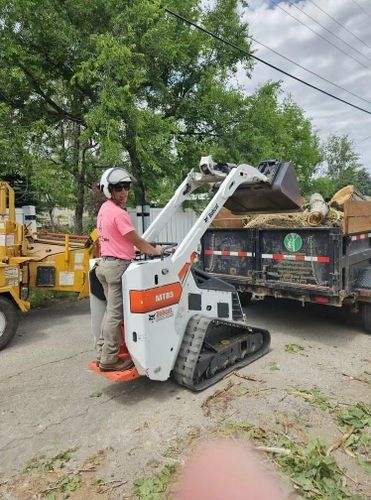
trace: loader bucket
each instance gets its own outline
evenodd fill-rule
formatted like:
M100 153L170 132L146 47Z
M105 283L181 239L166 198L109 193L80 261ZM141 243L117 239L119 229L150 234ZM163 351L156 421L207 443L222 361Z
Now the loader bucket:
M298 182L295 171L295 167L293 163L281 163L275 160L260 163L258 170L269 178L267 183L245 184L241 184L227 201L224 206L230 210L233 214L256 213L272 213L277 212L300 211L303 203Z

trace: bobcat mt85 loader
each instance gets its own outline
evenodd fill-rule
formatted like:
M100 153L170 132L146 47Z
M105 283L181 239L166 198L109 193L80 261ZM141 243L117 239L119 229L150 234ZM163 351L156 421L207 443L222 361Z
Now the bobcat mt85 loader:
M270 335L267 330L248 326L245 321L238 294L233 286L192 266L199 241L223 205L238 198L238 210L254 211L254 207L249 204L249 193L253 193L255 199L261 202L266 195L278 211L274 193L279 200L279 209L299 209L301 200L298 184L293 170L282 164L282 168L276 164L271 172L266 169L264 173L249 165L215 164L210 157L202 157L200 164L200 173L191 171L165 207L142 236L147 240L155 241L161 230L191 193L204 184L215 186L214 195L190 231L179 245L162 243L165 249L164 255L150 259L133 261L122 277L124 315L120 355L123 359L131 357L135 367L122 372L101 372L93 360L89 365L90 369L111 380L128 381L141 376L146 376L153 380L165 381L172 375L178 383L194 391L203 390L224 377L227 373L251 363L268 352L270 344ZM93 335L98 338L100 334L100 327L105 308L105 299L102 287L97 279L94 268L90 272L90 297L92 328ZM176 247L173 253L165 252L172 246Z

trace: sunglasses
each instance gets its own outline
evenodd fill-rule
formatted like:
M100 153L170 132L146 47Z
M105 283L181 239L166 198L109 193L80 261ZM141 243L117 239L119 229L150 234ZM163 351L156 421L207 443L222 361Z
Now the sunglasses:
M119 192L124 191L122 190L129 191L131 187L131 183L129 182L120 182L112 186L114 191Z

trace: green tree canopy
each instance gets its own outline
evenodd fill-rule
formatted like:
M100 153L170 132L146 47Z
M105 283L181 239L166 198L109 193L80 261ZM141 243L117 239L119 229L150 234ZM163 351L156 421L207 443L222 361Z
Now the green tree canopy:
M0 0L0 76L2 83L0 91L0 146L0 165L3 173L15 168L29 177L49 209L55 204L75 206L77 230L81 230L84 196L88 187L98 180L103 169L118 163L125 165L137 179L136 204L164 202L187 171L196 165L201 155L213 153L218 159L256 163L271 156L295 161L300 165L299 174L305 188L318 158L318 143L310 124L299 107L288 98L281 99L279 84L269 83L247 98L241 89L231 87L231 78L240 68L249 75L253 68L250 56L236 51L171 17L161 8L159 0L142 0L134 2L125 0L45 0L41 2L37 0ZM239 10L243 3L238 0L218 0L206 5L200 0L169 0L168 6L249 51L248 26L240 19Z
M233 126L231 132L222 136L222 143L221 153L227 161L232 155L235 162L248 162L256 166L261 160L276 158L285 161L293 161L297 166L297 173L304 193L308 191L313 173L320 158L318 136L314 133L310 120L305 118L304 111L287 96L282 96L281 84L277 82L268 82L253 94L244 98L237 103L239 110L233 115Z
M321 149L322 155L322 159L324 163L324 176L314 181L314 187L319 183L322 185L326 183L327 178L327 186L332 188L328 190L327 197L332 196L336 191L345 186L351 184L355 186L357 190L366 195L371 195L371 177L369 172L361 165L359 154L354 149L354 145L347 135L331 135L323 145Z

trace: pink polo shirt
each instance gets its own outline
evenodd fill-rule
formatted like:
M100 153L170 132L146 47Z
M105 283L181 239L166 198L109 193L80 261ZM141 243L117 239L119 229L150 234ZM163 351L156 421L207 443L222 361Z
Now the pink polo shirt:
M97 220L97 226L101 251L101 256L112 256L127 260L132 260L135 255L134 245L124 236L135 229L129 215L126 211L116 204L111 200L108 200L103 203L98 213Z

